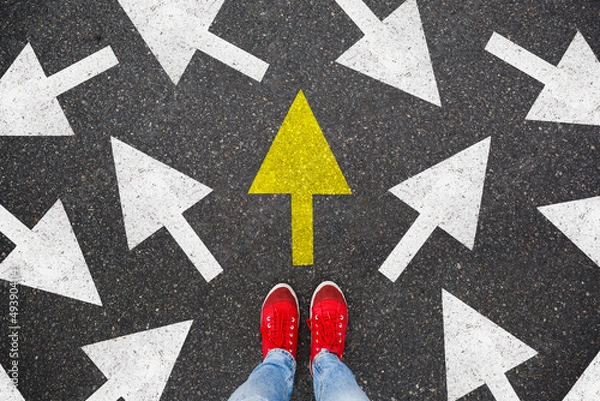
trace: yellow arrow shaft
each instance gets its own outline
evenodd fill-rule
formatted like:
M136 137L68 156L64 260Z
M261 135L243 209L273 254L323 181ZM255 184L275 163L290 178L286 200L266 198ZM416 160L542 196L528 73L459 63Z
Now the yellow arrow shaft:
M303 265L312 265L314 260L313 251L313 203L311 194L292 194L291 199L292 229L292 264L298 266Z

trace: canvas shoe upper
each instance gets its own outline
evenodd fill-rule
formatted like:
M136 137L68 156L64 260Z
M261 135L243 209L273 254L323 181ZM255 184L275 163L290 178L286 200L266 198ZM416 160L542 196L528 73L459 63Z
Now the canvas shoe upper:
M262 307L260 332L262 336L263 358L273 349L283 349L291 353L296 360L298 337L298 332L299 310L298 301L296 295L291 287L286 284L277 284L269 293L265 299Z
M324 349L336 355L341 362L345 344L346 333L348 322L348 307L344 296L340 288L333 282L327 281L318 286L313 295L311 303L310 318L306 321L312 334L311 339L310 365L312 370L312 362L317 354Z

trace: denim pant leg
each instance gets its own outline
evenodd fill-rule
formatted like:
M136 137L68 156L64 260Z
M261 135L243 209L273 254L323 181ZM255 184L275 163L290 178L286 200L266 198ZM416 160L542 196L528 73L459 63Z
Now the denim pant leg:
M281 349L275 349L270 351L264 361L257 367L253 371L246 382L241 385L232 395L228 401L289 401L292 392L296 362L290 353Z
M341 362L335 354L331 354L326 350L322 350L314 359L312 365L315 397L317 401L337 401L341 400L348 401L369 401L368 397L359 387L352 373L346 365Z

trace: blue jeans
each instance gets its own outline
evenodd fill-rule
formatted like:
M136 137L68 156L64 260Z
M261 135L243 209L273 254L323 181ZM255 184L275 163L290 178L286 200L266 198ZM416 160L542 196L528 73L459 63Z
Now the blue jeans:
M247 381L238 388L229 399L229 401L289 401L292 392L296 362L289 352L279 349L275 349L269 352L265 359L251 374ZM317 401L370 401L360 388L350 370L334 355L323 349L315 358L313 362L313 379L315 396Z

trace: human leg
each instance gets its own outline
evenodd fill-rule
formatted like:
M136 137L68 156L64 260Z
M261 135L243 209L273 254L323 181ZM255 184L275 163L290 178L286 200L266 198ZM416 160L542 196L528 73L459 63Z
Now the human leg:
M334 282L324 282L316 289L311 302L311 309L310 318L307 322L311 331L311 371L313 375L315 396L318 401L331 401L335 400L354 401L368 401L367 397L357 384L353 374L342 361L348 322L348 310L345 298L340 288Z
M298 327L299 311L297 298L292 288L286 284L278 284L269 292L262 306L260 331L262 335L263 361L251 374L247 381L238 388L228 400L232 401L288 401L291 396L296 364L295 360L298 340Z
M253 370L247 381L240 386L232 395L228 401L289 401L292 391L296 362L290 353L281 349L273 349L267 356L263 362Z
M315 358L312 364L314 388L315 396L317 401L332 401L336 400L353 401L368 401L369 399L358 385L353 374L347 366L334 354L330 353L326 350L322 350Z

